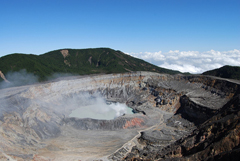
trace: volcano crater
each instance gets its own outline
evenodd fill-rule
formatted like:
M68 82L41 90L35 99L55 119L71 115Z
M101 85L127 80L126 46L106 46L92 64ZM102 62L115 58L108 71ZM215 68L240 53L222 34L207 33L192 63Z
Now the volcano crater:
M145 157L149 159L164 148L173 144L178 140L191 134L203 123L219 113L226 104L238 95L240 90L238 82L213 77L197 75L191 76L162 74L150 72L130 72L132 73L97 75L92 76L70 77L60 80L26 86L8 88L0 90L0 132L1 140L0 159L25 160L92 160L96 159L107 160L115 160L128 159L136 157ZM95 113L105 113L110 111L114 113L112 119L107 118L108 114L102 118L98 119L88 117L84 118L72 117L71 113L78 109L80 114L85 112L87 108L95 110ZM105 104L108 102L116 102L114 103L125 105L126 107L110 108ZM133 110L134 114L126 114L126 108L129 107ZM147 148L149 155L145 154Z

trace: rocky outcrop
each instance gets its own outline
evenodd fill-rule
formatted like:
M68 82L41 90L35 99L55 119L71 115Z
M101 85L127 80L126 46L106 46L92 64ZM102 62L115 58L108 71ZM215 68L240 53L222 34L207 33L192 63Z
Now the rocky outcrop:
M1 70L0 71L0 76L5 82L9 82L5 77Z
M88 61L90 64L91 66L92 62L92 56L90 56L88 60Z
M64 58L65 59L68 55L69 57L69 53L68 50L64 49L66 50L62 50L60 51Z
M180 116L192 122L196 125L198 125L204 122L208 119L215 115L215 113L219 110L215 109L211 109L204 106L199 105L192 101L185 95L184 95L180 97L180 104L181 104L180 108L176 111L176 115L182 115Z
M123 160L226 160L240 160L239 149L239 137L240 105L239 84L237 84L223 80L211 80L214 78L206 78L200 77L201 82L205 83L200 87L206 90L210 90L215 95L217 95L221 98L231 98L226 104L217 109L217 106L205 106L201 103L197 102L196 99L192 99L191 95L188 93L180 97L180 107L176 112L174 116L167 120L167 124L170 126L180 128L186 128L191 131L188 135L181 135L176 141L170 142L174 139L169 139L175 132L168 133L161 129L162 133L157 133L158 138L152 138L147 136L155 136L151 134L146 136L143 132L139 139L145 144L144 148L134 147L131 152ZM167 140L167 144L158 144L163 140ZM189 77L184 77L191 81L193 78L198 82L199 80L193 77L189 79ZM174 121L179 123L182 125L174 125ZM168 136L168 137L162 136L165 132ZM197 125L195 128L191 123ZM188 120L184 124L183 120ZM227 87L223 86L227 84ZM190 124L187 122L190 121Z
M240 95L237 95L228 102L223 108L219 110L217 114L202 124L188 136L184 138L179 139L174 143L163 148L156 148L153 150L145 149L141 152L131 151L134 153L139 155L135 160L170 160L168 159L175 160L223 160L227 158L227 160L239 160L240 158L239 151L240 127L239 123L240 119L239 103L240 105ZM133 157L133 153L126 158L127 160Z

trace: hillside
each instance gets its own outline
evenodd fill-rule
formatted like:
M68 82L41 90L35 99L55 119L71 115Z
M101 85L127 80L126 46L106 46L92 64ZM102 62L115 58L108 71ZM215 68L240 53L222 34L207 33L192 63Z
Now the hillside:
M235 66L231 66L225 65L227 66L224 66L220 68L204 72L205 73L201 73L204 75L208 75L220 77L225 78L236 79L240 80L240 67Z
M39 81L43 81L54 73L68 73L80 75L92 74L103 73L120 73L132 71L151 71L161 73L176 74L181 72L166 69L158 67L140 59L135 58L120 51L116 51L108 48L97 48L95 49L67 49L57 50L51 51L41 55L25 54L19 54L17 53L4 56L0 58L0 70L5 74L11 71L12 72L19 71L25 69L28 73L32 73L38 77Z

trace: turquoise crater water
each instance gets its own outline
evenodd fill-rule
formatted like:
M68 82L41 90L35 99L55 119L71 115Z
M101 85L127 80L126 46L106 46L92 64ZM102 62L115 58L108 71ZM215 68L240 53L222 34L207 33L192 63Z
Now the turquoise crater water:
M69 116L69 117L84 118L89 118L103 120L111 120L116 118L125 114L133 114L133 109L132 109L125 104L117 103L111 103L109 104L103 103L101 104L96 104L85 106L80 107L72 111L72 112Z

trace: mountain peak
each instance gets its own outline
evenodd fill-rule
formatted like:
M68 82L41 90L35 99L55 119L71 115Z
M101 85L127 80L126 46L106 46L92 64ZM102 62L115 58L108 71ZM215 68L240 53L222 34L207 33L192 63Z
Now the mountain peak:
M109 48L99 48L77 49L73 49L67 48L65 49L60 49L51 51L41 55L23 54L13 54L5 56L0 58L0 68L4 74L5 73L19 71L25 69L28 73L32 73L39 77L39 81L43 81L48 77L55 73L68 73L72 74L83 75L103 73L122 73L132 71L150 71L154 72L172 74L177 74L181 72L158 67L138 58L135 58L122 52L118 50L114 50Z

